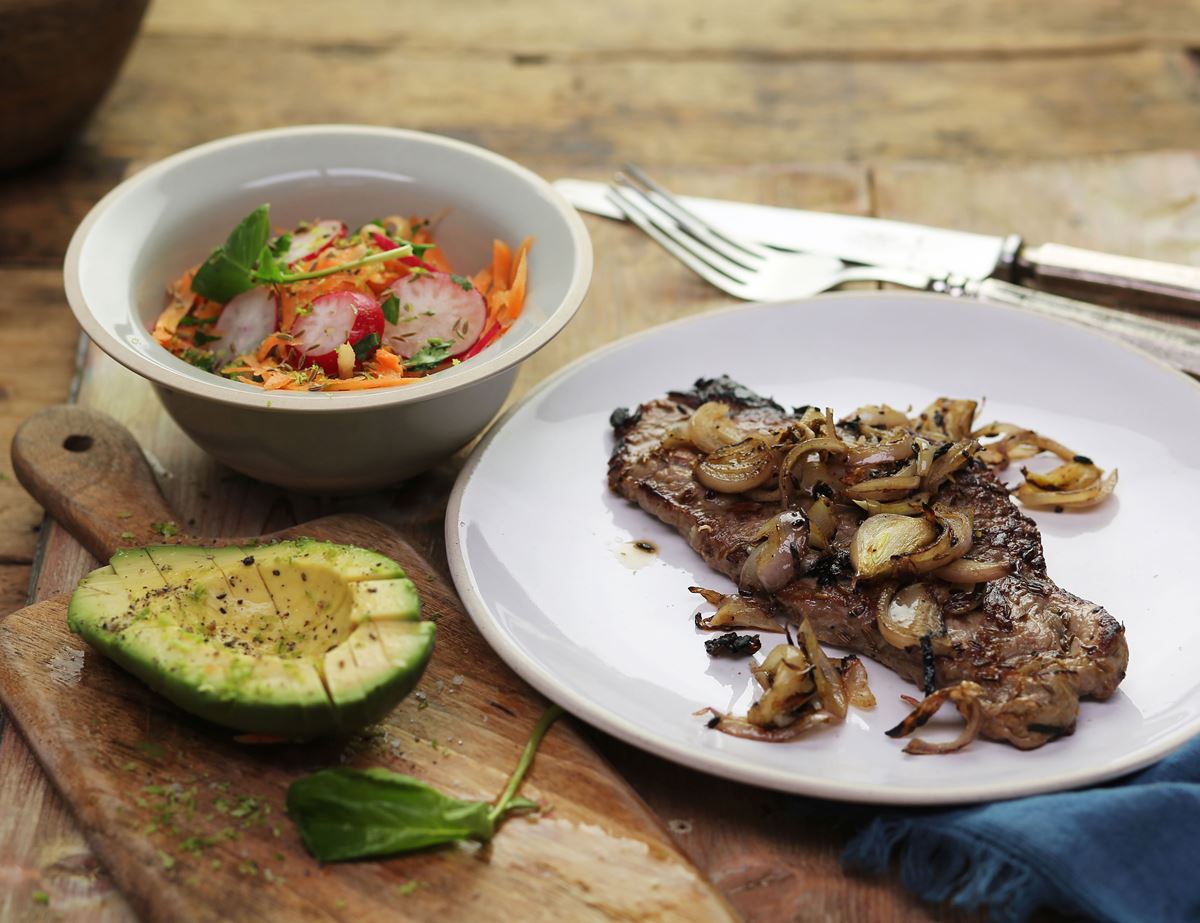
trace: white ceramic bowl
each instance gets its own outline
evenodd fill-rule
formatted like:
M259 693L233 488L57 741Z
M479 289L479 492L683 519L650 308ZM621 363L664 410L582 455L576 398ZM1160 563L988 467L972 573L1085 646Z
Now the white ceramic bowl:
M509 393L520 363L554 337L574 315L586 293L592 270L591 244L579 215L543 179L507 159L466 143L422 133L375 127L330 125L296 127L234 136L176 154L131 177L105 196L84 219L69 244L64 271L67 298L82 328L109 356L153 383L167 411L193 440L227 466L259 479L294 489L341 492L379 487L416 474L452 454L487 426ZM166 284L206 256L245 214L264 202L270 203L272 224L285 227L312 217L336 218L355 226L383 213L440 215L436 240L458 271L471 274L489 262L494 237L515 245L527 236L536 238L529 259L529 287L524 311L511 330L476 357L417 384L397 388L345 393L268 392L199 370L164 350L147 332L165 304Z

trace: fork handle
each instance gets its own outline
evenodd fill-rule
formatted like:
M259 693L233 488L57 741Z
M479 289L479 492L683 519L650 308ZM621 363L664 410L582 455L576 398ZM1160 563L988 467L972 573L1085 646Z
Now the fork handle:
M986 279L966 285L964 294L985 301L1009 305L1041 314L1081 323L1126 341L1183 370L1195 375L1200 374L1200 331L1184 326L1166 323L1117 310L1058 296L993 279Z

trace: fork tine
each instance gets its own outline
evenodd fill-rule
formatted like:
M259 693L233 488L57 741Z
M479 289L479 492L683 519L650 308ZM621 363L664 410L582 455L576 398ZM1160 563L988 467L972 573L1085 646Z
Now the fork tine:
M744 283L719 271L694 255L651 221L632 201L621 195L616 187L610 186L608 197L635 225L693 271L715 287L737 297L745 297L739 294Z
M728 259L721 253L712 249L683 230L664 212L660 209L639 190L622 182L620 177L609 187L611 192L620 198L627 212L632 211L693 256L735 283L744 284L746 277L754 271Z
M676 197L642 171L636 164L626 163L622 169L625 173L648 191L643 193L693 235L705 240L716 249L722 246L732 247L749 257L760 259L770 258L771 250L751 242L735 238L710 225L680 202ZM713 238L720 243L713 243Z

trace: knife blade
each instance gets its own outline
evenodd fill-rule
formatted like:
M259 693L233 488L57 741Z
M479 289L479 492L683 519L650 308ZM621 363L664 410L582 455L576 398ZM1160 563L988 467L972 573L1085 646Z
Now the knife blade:
M1004 259L1005 239L968 232L950 231L901 222L696 197L679 197L682 202L707 222L730 233L780 248L832 256L849 262L918 270L933 276L958 275L977 279L992 276ZM575 179L559 179L552 184L575 208L622 221L625 215L606 197L607 184Z
M1116 299L1123 305L1164 308L1200 315L1200 268L1103 253L1051 243L1025 249L1017 235L997 236L941 229L887 219L817 212L707 198L680 196L682 202L709 223L728 232L779 248L831 256L853 263L918 270L936 277L955 276L971 280L994 278L1012 282L1035 280L1040 287L1069 294ZM605 183L574 179L558 179L553 185L575 208L621 221L623 214L607 199Z

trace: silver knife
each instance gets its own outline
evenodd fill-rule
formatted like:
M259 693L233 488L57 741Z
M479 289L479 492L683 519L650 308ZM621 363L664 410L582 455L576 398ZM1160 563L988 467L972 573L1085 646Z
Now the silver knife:
M680 197L684 204L713 225L745 237L783 249L812 252L835 257L853 263L919 270L933 276L956 276L979 280L993 278L1011 282L1035 280L1044 288L1118 293L1123 304L1164 307L1200 315L1200 268L1108 254L1052 243L1027 248L1018 235L996 236L948 230L883 219L808 211L706 198ZM605 195L606 183L560 178L553 186L578 209L615 219L624 217Z
M680 197L685 204L711 224L733 233L788 250L818 252L851 262L911 270L927 278L931 289L1017 307L1052 317L1078 322L1125 340L1180 369L1200 378L1200 330L1163 322L1017 285L994 277L1012 242L973 233L940 230L899 222L788 209L720 200ZM622 221L624 215L607 195L607 184L565 178L553 184L576 208Z

